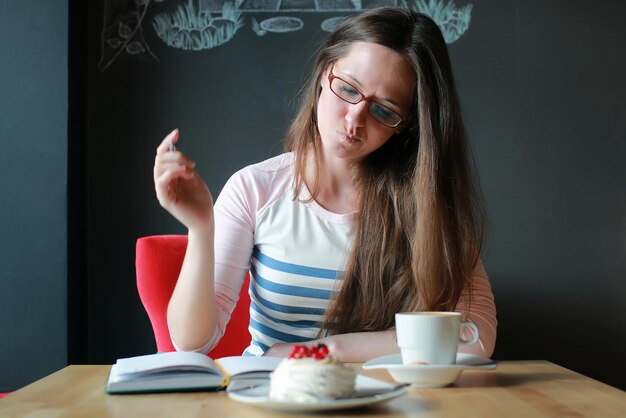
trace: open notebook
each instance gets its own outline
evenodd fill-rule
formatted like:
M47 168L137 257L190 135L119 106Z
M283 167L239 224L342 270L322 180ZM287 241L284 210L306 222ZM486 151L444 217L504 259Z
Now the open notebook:
M233 381L241 379L268 379L269 375L278 365L283 358L276 357L232 356L214 360L204 354L189 352L170 352L119 359L112 367L106 387L106 391L111 394L133 393L217 390L225 389Z

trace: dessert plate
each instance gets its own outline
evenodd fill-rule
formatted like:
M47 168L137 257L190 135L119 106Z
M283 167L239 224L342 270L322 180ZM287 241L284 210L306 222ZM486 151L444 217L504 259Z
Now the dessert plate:
M275 400L269 397L270 384L264 385L260 385L228 393L229 397L234 400L278 411L293 412L299 411L306 412L346 409L366 406L385 402L403 395L407 392L407 388L403 386L393 390L394 385L388 383L380 380L361 375L357 375L355 383L355 391L353 397L331 400L322 399L314 403L291 402ZM367 396L367 392L378 390L385 391L384 393L375 395Z
M386 369L397 382L408 383L415 387L442 387L453 383L464 370L473 369L492 369L496 368L496 363L488 358L470 354L458 353L455 365L406 365L402 364L401 354L397 354L384 356L373 359L363 364L363 369Z

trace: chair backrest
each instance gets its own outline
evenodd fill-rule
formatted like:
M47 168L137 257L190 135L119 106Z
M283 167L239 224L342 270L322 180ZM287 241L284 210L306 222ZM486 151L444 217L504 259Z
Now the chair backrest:
M179 275L187 246L187 235L161 235L138 238L136 245L136 257L135 261L138 291L142 302L151 322L158 352L167 352L175 350L171 341L166 317L168 304ZM241 290L238 301L227 327L225 334L215 348L208 355L215 358L232 355L240 355L250 343L250 335L248 331L250 298L248 293L249 275L247 275Z

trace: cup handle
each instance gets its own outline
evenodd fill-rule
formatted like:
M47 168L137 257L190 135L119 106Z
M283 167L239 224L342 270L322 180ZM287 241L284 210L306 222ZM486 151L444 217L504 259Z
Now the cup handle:
M473 338L470 340L463 340L460 336L459 339L459 345L470 345L474 344L478 341L479 337L479 332L477 326L472 322L462 322L461 325L461 329L462 331L464 327L470 327L473 331Z

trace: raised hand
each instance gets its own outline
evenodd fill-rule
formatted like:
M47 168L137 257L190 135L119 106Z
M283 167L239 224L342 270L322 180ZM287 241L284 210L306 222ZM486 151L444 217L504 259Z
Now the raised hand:
M213 204L211 194L207 186L195 169L195 163L174 147L179 141L179 131L176 129L165 137L157 149L153 174L157 199L161 205L165 209L190 230L202 231L213 226Z

